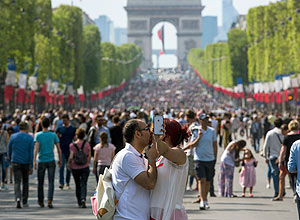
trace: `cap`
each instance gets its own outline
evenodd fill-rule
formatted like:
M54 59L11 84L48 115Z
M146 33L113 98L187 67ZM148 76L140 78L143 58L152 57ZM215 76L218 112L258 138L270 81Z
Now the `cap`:
M202 120L209 118L209 116L205 113L203 113L199 115L199 119Z

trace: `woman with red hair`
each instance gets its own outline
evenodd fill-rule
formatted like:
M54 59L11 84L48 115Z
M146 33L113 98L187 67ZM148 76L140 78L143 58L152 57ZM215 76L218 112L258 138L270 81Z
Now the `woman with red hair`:
M151 220L188 220L185 209L182 204L182 202L185 190L188 173L188 162L187 157L183 150L179 146L189 137L187 130L182 128L180 124L177 121L168 119L164 119L165 134L159 137L155 136L155 142L154 144L160 156L157 160L156 167L157 165L157 180L155 188L151 193L151 200L150 204L151 212Z

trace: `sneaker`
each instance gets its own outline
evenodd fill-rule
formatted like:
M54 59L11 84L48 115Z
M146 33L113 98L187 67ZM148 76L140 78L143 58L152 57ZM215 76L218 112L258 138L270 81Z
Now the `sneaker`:
M6 185L2 185L1 189L4 191L8 190L8 186Z
M44 203L40 201L38 201L38 206L39 204L40 208L44 208Z
M51 200L48 200L48 208L52 209L53 208L54 208Z
M206 210L210 208L210 206L209 206L207 201L204 201L204 206Z
M200 198L198 198L198 199L192 202L193 203L200 203Z
M217 197L215 193L210 193L210 197Z
M267 184L266 187L268 189L272 188L271 187L270 184Z
M23 207L26 208L28 208L29 207L28 203L23 203Z
M62 184L60 184L59 187L61 190L63 189L64 185Z
M188 185L186 190L188 191L192 191L192 190L191 186Z
M21 209L22 207L21 208L21 203L19 199L17 202L17 204L16 208Z
M203 201L201 201L199 207L200 210L205 210L205 205Z
M86 208L86 203L83 199L81 203L81 208Z

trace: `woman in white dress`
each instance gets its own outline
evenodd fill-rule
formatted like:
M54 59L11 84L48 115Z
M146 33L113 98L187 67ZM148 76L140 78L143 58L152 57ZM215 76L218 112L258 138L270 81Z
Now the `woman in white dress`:
M157 160L156 164L157 168L157 180L155 188L151 193L151 200L150 204L151 212L151 220L188 220L185 209L182 204L185 190L188 173L188 162L187 157L183 150L178 146L189 136L187 130L183 129L177 121L168 119L164 119L165 131L165 135L159 138L155 138L155 145L160 156Z

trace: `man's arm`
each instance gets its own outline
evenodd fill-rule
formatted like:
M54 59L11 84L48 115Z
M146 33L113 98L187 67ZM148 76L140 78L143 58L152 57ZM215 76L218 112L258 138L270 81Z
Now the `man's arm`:
M148 190L150 190L154 189L156 183L157 177L156 159L158 155L158 154L155 147L151 147L146 153L148 157L148 170L140 173L134 178L134 181L140 185L144 188Z
M213 142L213 146L214 152L215 160L217 160L217 154L218 150L217 145L217 141L215 141Z
M34 154L33 159L33 168L36 169L37 169L36 164L36 158L39 151L39 142L35 142Z
M56 147L58 154L59 158L58 165L60 167L62 163L62 154L60 146L60 143L59 142L55 144L56 146Z
M288 164L288 171L292 173L296 173L297 171L297 164L298 154L298 150L296 148L297 144L293 144L291 148L290 153Z
M197 147L198 144L202 136L202 132L201 129L199 129L198 134L199 135L195 138L196 139L192 141L186 145L183 149L184 151L188 149L191 149Z

